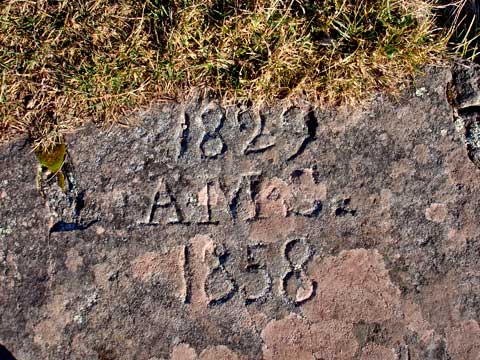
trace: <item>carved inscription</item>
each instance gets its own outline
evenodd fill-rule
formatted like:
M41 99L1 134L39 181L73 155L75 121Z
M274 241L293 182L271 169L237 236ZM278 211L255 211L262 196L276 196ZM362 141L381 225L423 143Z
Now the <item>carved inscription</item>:
M294 159L304 151L309 142L314 140L317 124L316 120L311 109L312 108L302 109L295 107L291 107L282 114L282 126L284 133L289 134L290 139L284 146L287 152L287 161Z
M316 282L308 277L306 266L314 251L305 237L289 238L281 244L257 237L254 243L250 239L233 246L231 239L201 234L203 230L226 224L241 228L273 218L272 224L290 217L314 218L321 215L326 198L326 186L322 181L315 165L294 168L292 162L300 157L310 142L315 140L317 123L311 107L288 107L275 118L272 113L249 107L242 107L236 111L228 112L215 101L204 100L183 109L174 137L176 141L174 151L180 168L185 165L183 172L175 170L162 176L153 190L143 225L174 226L189 226L200 232L183 245L179 259L183 282L179 296L185 305L196 311L209 307L217 307L232 301L241 302L246 305L262 304L275 298L282 298L284 303L293 306L299 305L315 296ZM265 163L272 163L279 169L277 173L266 175L263 171ZM232 132L238 131L238 139L232 136ZM196 173L188 171L190 166L195 169Z
M245 221L247 221L255 219L257 215L257 207L255 203L255 195L256 193L255 188L258 186L260 174L258 173L253 173L251 174L245 174L240 177L238 184L231 194L229 204L229 210L233 220L238 219Z
M272 216L284 216L318 217L321 213L326 196L326 185L318 180L318 172L314 169L299 169L292 172L287 182L277 178L269 179L262 176L261 172L253 172L239 175L238 180L231 186L231 190L222 188L220 180L210 180L203 184L198 184L192 179L168 183L164 178L160 179L153 195L147 218L144 223L151 225L182 224L186 225L195 224L218 225L221 220L229 219L233 222L240 221L249 222ZM177 191L172 190L173 185L177 185Z
M255 153L264 151L274 146L275 146L275 137L270 134L265 128L265 117L261 114L257 112L253 112L252 110L246 110L238 114L238 122L240 126L253 122L255 126L252 136L247 142L242 152L246 155L251 153Z
M304 237L286 241L277 253L287 265L282 276L278 277L280 288L274 291L273 284L275 280L268 270L268 257L263 256L262 252L266 250L266 245L261 243L247 245L245 253L239 255L245 260L241 263L239 271L234 271L235 276L231 274L232 262L230 250L223 244L216 242L206 235L199 235L190 240L181 257L185 287L182 298L184 303L199 306L215 307L228 302L238 296L247 305L257 302L265 302L272 296L282 296L285 302L295 305L299 305L312 298L315 294L316 283L308 277L305 268L307 263L313 254L312 249Z
M309 300L315 294L316 283L310 279L309 279L304 270L307 262L311 257L313 253L310 246L304 238L299 238L288 241L285 245L284 250L284 255L289 264L290 269L285 274L282 279L281 292L290 301L297 305Z
M314 141L318 124L313 111L310 107L288 107L278 116L263 112L258 109L244 106L234 112L232 120L236 123L234 128L230 127L230 131L234 132L233 142L228 143L222 134L227 119L226 110L215 101L198 104L195 109L184 109L179 119L175 137L176 141L176 151L177 159L185 157L187 153L195 151L200 159L218 159L225 153L231 149L236 152L237 156L247 155L252 156L263 153L279 145L277 150L282 154L283 160L289 161L296 158L302 154L310 142ZM195 145L191 146L192 141Z
M224 266L224 263L228 260L229 254L225 247L221 244L217 244L212 247L205 249L204 258L204 262L208 265L209 271L204 284L204 288L208 301L208 305L215 305L220 304L229 300L237 290L237 286L236 283Z
M219 131L223 125L225 118L225 110L215 103L213 102L206 107L198 118L198 122L203 128L199 146L202 156L208 158L214 158L221 154L226 150L226 146L222 137L219 132Z
M247 305L256 301L264 299L270 292L272 287L272 278L268 271L266 262L259 256L266 246L262 244L247 245L246 258L246 263L244 270L243 282L241 288L242 294Z
M324 201L326 197L326 189L325 184L320 183L318 179L319 175L315 167L312 169L301 169L293 171L290 176L290 182L293 189L292 193L293 197L292 205L289 214L298 215L309 217L313 217L319 215L322 210L322 201Z
M179 211L177 207L176 200L169 187L165 180L162 177L159 181L154 194L150 208L150 211L146 220L146 224L157 225L162 224L170 224L177 223L181 222L181 216Z

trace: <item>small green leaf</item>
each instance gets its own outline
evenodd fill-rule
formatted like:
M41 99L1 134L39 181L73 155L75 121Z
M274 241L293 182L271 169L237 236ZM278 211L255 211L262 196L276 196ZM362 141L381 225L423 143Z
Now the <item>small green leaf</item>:
M65 194L67 191L65 178L64 174L60 171L57 175L57 183L58 185Z
M54 174L60 171L64 163L67 151L67 147L65 143L55 144L52 148L45 149L39 148L35 149L35 154L41 166L48 169L52 174Z
M389 59L392 59L394 56L398 51L398 49L394 46L390 44L387 44L384 49L386 54Z

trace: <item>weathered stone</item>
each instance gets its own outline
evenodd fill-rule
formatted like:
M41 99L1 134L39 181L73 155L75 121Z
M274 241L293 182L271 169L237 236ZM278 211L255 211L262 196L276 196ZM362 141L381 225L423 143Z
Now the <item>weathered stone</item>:
M432 69L398 99L377 96L370 106L354 109L321 110L299 101L265 108L242 106L223 107L214 98L193 98L184 104L168 103L146 112L135 128L115 128L107 133L89 126L67 137L70 152L64 169L69 187L65 195L53 180L43 185L44 198L37 192L35 156L22 140L0 148L0 343L18 359L184 359L479 359L480 349L480 191L476 130L480 128L478 103L480 70L464 63L449 69ZM0 358L10 356L0 345Z

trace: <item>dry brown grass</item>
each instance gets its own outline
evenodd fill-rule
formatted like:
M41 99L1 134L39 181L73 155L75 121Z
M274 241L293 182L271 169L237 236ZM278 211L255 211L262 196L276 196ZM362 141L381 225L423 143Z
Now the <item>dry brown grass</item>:
M128 111L163 97L180 97L191 89L200 87L214 91L228 101L254 100L264 101L301 95L313 101L324 104L356 102L379 90L395 91L402 82L424 65L438 62L446 52L450 33L435 26L435 9L433 1L393 0L228 0L151 0L144 2L133 0L4 0L0 5L0 140L6 140L20 134L28 134L37 146L47 146L60 140L64 132L90 120L102 123L117 121Z
M480 60L480 0L458 0L454 2L444 0L440 2L445 4L440 7L440 19L444 27L449 28L449 36L450 46L455 54L460 57L473 61Z

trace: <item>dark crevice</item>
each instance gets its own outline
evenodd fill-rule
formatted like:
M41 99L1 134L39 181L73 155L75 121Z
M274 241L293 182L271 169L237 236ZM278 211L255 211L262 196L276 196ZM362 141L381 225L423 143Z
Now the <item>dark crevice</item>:
M458 114L461 115L478 115L480 118L480 105L473 105L475 106L471 106L460 108L458 108Z
M480 107L474 106L462 109L458 109L459 115L463 117L465 130L465 141L467 149L467 154L469 159L480 169Z
M10 351L8 351L6 347L0 344L0 360L16 360L16 359L12 354Z
M74 212L76 217L79 217L82 210L85 206L85 201L84 199L85 195L85 191L83 190L76 196L75 201L75 205Z
M348 215L355 216L356 216L357 210L351 208L350 205L351 200L349 197L338 202L337 207L335 211L335 216L338 217L343 217Z
M291 175L292 180L294 181L299 178L303 175L304 171L300 169L295 169L297 170L292 171L290 177Z
M186 278L185 285L185 292L184 303L186 304L190 304L191 302L192 288L192 283L193 282L189 281L193 276L193 270L191 269L191 265L189 261L191 254L191 250L190 246L184 246L183 251L184 249L184 260L183 269L185 280Z
M184 124L181 125L185 126L181 129L180 136L180 147L179 151L178 158L182 157L186 152L188 148L189 137L190 133L190 118L189 114L185 113L184 116L184 120L185 118Z
M473 162L477 168L480 168L480 105L475 100L478 96L478 79L480 72L480 67L461 61L456 61L452 68L452 79L447 85L446 94L448 102L452 108L454 120L459 121L457 125L463 126L464 139L469 160Z
M49 234L51 234L57 232L66 232L75 231L79 230L80 231L88 229L89 227L98 222L98 218L85 224L81 223L73 223L61 221L56 222L51 228L50 227Z

